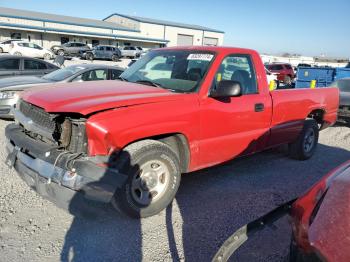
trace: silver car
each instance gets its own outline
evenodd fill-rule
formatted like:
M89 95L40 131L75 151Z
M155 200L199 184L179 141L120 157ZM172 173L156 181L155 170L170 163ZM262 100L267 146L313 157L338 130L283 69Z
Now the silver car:
M12 119L13 117L11 110L12 107L17 103L20 92L32 87L46 84L61 82L80 82L87 81L110 80L116 80L125 69L113 66L94 64L82 64L80 65L74 65L60 69L41 77L33 76L29 76L6 78L0 79L0 118Z
M59 69L59 67L49 62L34 58L24 57L9 55L0 55L0 78L15 76L26 75L35 75L39 76L50 73L55 70Z
M133 46L125 46L120 50L121 52L121 54L123 57L136 58L140 57L141 51L135 47Z

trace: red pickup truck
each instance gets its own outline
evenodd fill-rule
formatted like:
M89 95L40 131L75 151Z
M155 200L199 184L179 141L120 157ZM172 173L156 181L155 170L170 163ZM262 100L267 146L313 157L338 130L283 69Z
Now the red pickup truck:
M239 156L251 154L283 144L289 144L290 154L293 158L304 160L312 156L317 146L319 131L333 124L337 117L339 93L336 88L278 90L270 91L263 64L258 53L247 49L219 47L183 47L161 49L151 51L122 74L119 81L106 81L48 85L35 88L24 93L15 108L13 113L18 123L7 125L6 132L8 153L7 164L13 166L28 184L42 195L61 205L68 205L76 195L82 195L86 198L104 202L110 202L120 211L134 217L145 217L155 215L166 207L173 199L179 186L182 174L219 164Z

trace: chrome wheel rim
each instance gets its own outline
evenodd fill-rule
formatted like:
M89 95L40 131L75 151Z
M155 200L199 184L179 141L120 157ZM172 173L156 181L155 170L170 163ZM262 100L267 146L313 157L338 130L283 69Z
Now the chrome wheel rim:
M313 129L308 129L306 133L304 139L304 144L303 142L304 147L304 151L306 152L310 152L313 148L315 143L315 133Z
M161 198L164 194L169 183L170 177L170 173L168 167L161 161L156 160L152 160L145 163L141 166L138 172L134 175L131 186L131 193L133 198L138 204L146 206L156 201Z

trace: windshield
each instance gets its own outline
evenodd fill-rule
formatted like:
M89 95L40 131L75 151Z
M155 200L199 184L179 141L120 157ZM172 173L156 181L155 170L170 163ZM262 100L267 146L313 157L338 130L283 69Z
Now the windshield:
M210 64L214 57L214 54L210 52L195 51L187 50L155 50L157 51L152 51L135 63L121 75L121 78L126 81L133 82L152 83L162 88L169 89L176 92L196 92L203 78L208 70Z
M43 79L51 81L62 81L72 76L76 73L84 69L83 67L75 66L71 67L69 67L61 69L59 69L48 74L42 77Z

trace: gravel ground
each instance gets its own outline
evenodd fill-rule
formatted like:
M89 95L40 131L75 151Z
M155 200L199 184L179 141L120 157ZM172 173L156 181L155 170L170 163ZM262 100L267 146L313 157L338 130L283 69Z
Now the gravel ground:
M2 175L0 186L0 261L166 261L209 261L225 239L241 226L271 210L279 204L298 196L329 171L350 158L350 128L343 126L336 126L323 131L320 136L320 143L316 154L310 161L301 162L289 159L281 150L268 151L248 158L242 158L219 166L183 176L182 184L172 207L158 215L141 221L132 220L115 212L109 207L97 207L99 214L70 214L43 199L25 185L15 172L4 165L5 154L4 127L8 122L0 121L0 171ZM233 259L237 261L286 261L290 236L290 230L287 218L278 221L276 230L268 228L251 238L246 245L242 247Z

